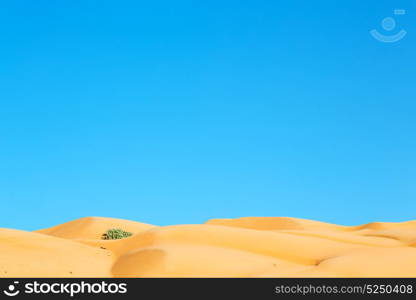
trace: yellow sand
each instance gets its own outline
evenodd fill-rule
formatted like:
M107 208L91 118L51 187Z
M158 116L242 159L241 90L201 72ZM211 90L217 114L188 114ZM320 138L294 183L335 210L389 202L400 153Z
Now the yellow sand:
M200 225L181 225L160 227L142 223L116 219L91 217L80 219L35 232L27 232L0 228L0 277L416 277L416 221L397 223L373 223L357 226L343 226L308 220L280 217L266 218L214 219ZM135 233L131 237L119 240L101 240L102 233L111 228L119 228Z

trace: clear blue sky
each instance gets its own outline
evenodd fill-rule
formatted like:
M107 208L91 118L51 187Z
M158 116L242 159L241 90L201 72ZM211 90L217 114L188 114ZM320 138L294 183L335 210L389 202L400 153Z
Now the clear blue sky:
M51 226L84 216L102 216L123 218L161 225L205 222L209 218L230 218L246 216L287 216L313 219L344 224L356 224L374 221L402 221L416 218L416 6L414 1L178 1L27 1L13 0L0 3L0 176L1 226L28 230ZM377 41L368 33L372 28L389 35L403 29L409 33L402 41L388 44ZM384 31L379 22L389 15L397 20L397 28L390 33ZM406 16L393 16L393 9L406 9Z

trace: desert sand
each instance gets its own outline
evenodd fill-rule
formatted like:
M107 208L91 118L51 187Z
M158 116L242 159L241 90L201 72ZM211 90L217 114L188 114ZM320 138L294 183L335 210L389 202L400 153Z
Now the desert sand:
M356 226L343 226L308 220L282 217L249 217L237 219L214 219L199 225L180 225L160 227L142 223L117 219L93 217L87 217L46 229L30 232L8 229L0 229L0 277L416 277L416 220L400 223L383 223L379 222ZM101 240L102 234L109 228L120 228L134 234L130 237L118 240Z

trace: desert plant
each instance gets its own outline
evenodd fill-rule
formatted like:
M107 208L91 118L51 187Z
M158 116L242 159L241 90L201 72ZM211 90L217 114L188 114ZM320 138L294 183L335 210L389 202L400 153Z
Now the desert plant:
M105 232L102 236L102 239L107 240L121 239L124 238L129 237L133 234L130 232L128 232L121 229L115 228L117 229L110 229Z

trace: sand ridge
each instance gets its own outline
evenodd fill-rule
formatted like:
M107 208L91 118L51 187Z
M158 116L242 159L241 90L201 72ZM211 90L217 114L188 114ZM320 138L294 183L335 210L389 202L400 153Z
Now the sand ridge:
M355 226L344 226L309 220L283 217L250 217L235 219L212 219L203 224L166 226L162 227L137 222L110 218L88 217L33 232L5 229L0 229L0 277L7 277L416 277L416 221L397 223L386 223L378 222ZM111 228L121 228L134 234L130 237L118 240L101 240L102 233Z

